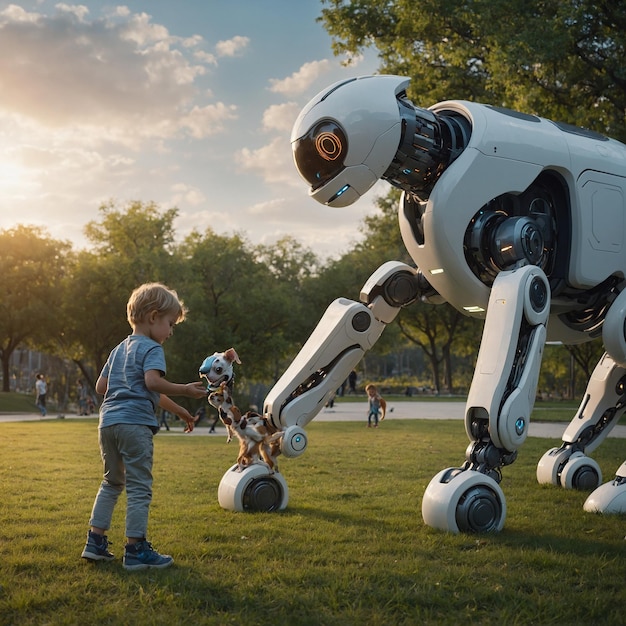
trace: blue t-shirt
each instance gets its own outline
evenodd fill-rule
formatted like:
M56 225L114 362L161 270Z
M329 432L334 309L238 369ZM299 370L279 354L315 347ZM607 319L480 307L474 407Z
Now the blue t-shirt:
M164 352L161 344L143 335L134 335L129 336L115 348L111 352L100 375L108 379L108 385L100 411L100 429L116 424L139 424L158 429L158 424L155 412L159 402L160 394L149 390L146 386L144 376L146 371L157 370L165 376L166 368Z

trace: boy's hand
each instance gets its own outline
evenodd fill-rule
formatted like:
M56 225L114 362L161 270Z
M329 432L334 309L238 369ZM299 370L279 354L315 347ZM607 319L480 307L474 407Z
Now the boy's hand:
M193 431L195 423L193 416L183 407L180 407L180 411L177 411L177 416L187 424L184 430L185 434Z
M186 395L193 398L198 399L203 398L207 396L207 391L206 387L202 381L196 381L198 382L187 383L185 386L187 392Z

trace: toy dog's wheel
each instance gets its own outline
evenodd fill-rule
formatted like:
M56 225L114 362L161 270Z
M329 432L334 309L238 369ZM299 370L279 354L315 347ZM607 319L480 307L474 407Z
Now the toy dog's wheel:
M224 474L218 489L218 500L221 507L227 510L243 512L270 512L282 510L287 506L289 495L286 481L280 472L272 472L265 463L256 463L239 471L238 465L234 465Z
M279 482L270 476L253 479L246 487L243 494L242 502L244 511L257 512L271 512L279 509L282 501L283 491Z

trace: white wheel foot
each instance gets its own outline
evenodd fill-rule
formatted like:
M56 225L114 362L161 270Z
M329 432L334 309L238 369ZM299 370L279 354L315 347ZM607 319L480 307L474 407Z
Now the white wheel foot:
M283 510L287 506L289 495L287 485L283 475L278 472L272 472L265 463L257 463L247 467L240 471L237 465L232 466L223 476L218 489L218 500L221 507L227 510L246 512L269 512Z
M602 483L602 472L597 462L580 451L573 452L566 448L552 448L545 453L540 460L537 467L537 479L540 484L553 484L567 489L590 490L597 488Z
M469 470L463 471L458 468L448 468L435 476L428 485L422 501L422 513L424 521L427 525L454 533L463 532L472 532L479 533L500 531L503 527L506 516L506 503L503 492L497 482L487 475Z
M604 484L599 487L589 495L583 506L584 511L607 514L626 514L626 480L622 478Z

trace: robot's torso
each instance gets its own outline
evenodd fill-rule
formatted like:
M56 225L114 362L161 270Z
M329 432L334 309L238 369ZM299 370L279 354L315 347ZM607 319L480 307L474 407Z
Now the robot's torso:
M588 327L577 323L576 310L586 311L581 317L594 317L590 308L597 307L599 316L605 302L597 292L603 284L607 293L621 286L626 267L625 224L626 202L626 146L595 133L532 116L465 101L448 101L436 105L430 109L440 115L461 115L471 123L471 137L463 152L441 175L427 200L416 208L409 194L405 194L400 211L400 226L407 249L428 280L441 296L460 311L470 315L483 316L489 298L490 284L498 270L496 257L506 264L506 247L515 244L506 238L500 240L483 220L486 213L494 221L517 217L527 217L541 221L545 234L542 253L535 263L544 266L553 290L552 318L549 327L554 339L581 341L583 334L593 331L600 320L592 319ZM571 324L565 315L574 311ZM497 252L484 250L491 245Z

